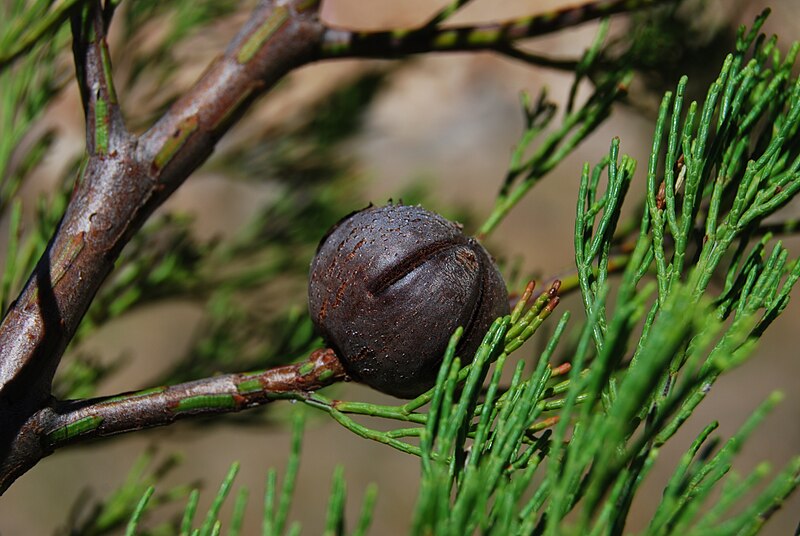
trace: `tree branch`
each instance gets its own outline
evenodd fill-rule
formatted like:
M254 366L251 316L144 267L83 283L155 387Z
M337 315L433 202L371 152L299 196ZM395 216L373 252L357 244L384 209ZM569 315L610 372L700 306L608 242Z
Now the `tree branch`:
M121 433L167 425L185 417L235 412L262 405L278 399L301 398L309 393L335 383L349 380L340 362L331 348L313 351L306 361L262 371L222 375L166 387L161 387L104 398L61 402L57 401L39 411L25 423L15 438L15 446L10 455L0 462L0 492L4 491L15 479L53 451L66 445Z
M71 443L143 429L167 425L183 417L235 412L265 404L277 399L296 398L338 382L349 380L342 365L332 349L314 350L306 361L255 372L227 374L179 384L97 399L59 402L51 409L43 410L37 420L44 433L47 449L51 451Z
M618 13L675 1L671 0L613 0L606 2L589 2L580 6L570 6L538 15L501 23L472 26L441 27L439 23L466 2L458 1L435 17L432 22L414 30L398 30L371 32L361 32L329 28L324 34L321 53L322 58L360 57L379 58L401 57L420 53L486 50L494 50L525 61L537 58L519 53L511 44L517 41L554 32L593 20Z
M31 50L41 41L45 39L69 17L70 12L75 5L86 0L65 0L58 2L51 2L46 13L34 13L31 18L23 21L27 24L22 25L17 35L7 41L8 46L0 50L0 71L8 67L16 60Z

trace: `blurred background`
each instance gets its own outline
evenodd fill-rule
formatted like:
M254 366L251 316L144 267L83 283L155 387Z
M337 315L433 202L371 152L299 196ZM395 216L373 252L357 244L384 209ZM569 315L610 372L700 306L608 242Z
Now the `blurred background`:
M296 239L286 203L304 207L308 235L321 237L329 223L355 209L388 200L424 201L427 207L462 221L471 232L488 216L523 124L518 94L525 89L535 96L545 86L556 103L564 100L573 77L488 53L430 54L401 61L337 61L303 67L261 100L222 142L217 153L176 192L153 221L179 221L189 235L151 228L149 241L130 248L157 244L198 256L224 241L250 245L247 233L264 232L264 240ZM279 403L248 415L184 423L58 451L21 478L0 500L0 536L51 534L64 529L82 499L86 508L118 487L141 453L155 448L155 463L179 452L181 462L164 478L163 487L203 481L202 512L234 459L243 464L236 485L251 488L245 534L257 532L266 471L274 466L282 477L289 449L289 404ZM97 395L150 387L165 377L201 377L205 365L175 370L188 354L215 353L224 343L253 357L249 364L262 367L253 339L281 336L270 323L305 310L305 280L301 277L273 277L271 283L242 295L209 287L210 276L232 270L248 278L247 262L276 274L289 269L301 274L313 255L308 237L282 258L266 260L268 247L253 260L234 248L217 254L215 262L187 263L185 295L159 297L157 284L145 301L136 296L123 314L88 319L102 327L79 340L69 355L109 368L97 385ZM795 0L720 0L688 3L686 35L697 41L679 64L640 76L631 88L629 102L616 106L610 120L527 196L492 235L486 247L502 262L517 265L523 275L552 276L572 270L574 201L583 162L597 162L607 152L611 137L620 136L622 150L646 165L657 105L664 90L674 86L680 74L689 74L693 88L705 88L715 76L738 24L749 24L766 5L774 9L764 31L779 34L781 50L800 37L800 4ZM746 473L765 460L779 467L800 451L800 366L794 345L800 325L800 294L766 334L754 358L720 380L678 437L666 445L635 506L627 530L636 533L645 527L677 460L703 425L719 419L718 434L727 439L774 389L782 390L787 397L747 443L735 468ZM304 534L320 534L334 466L343 464L348 487L348 515L354 523L366 485L375 482L380 490L371 535L407 534L417 491L419 460L355 436L322 414L309 413L298 484L290 520L301 520ZM171 67L147 75L148 61L162 60L163 41L172 22L169 16L155 17L132 36L126 33L123 3L110 40L125 115L138 130L198 76L247 17L249 3L169 47ZM51 151L21 191L28 208L42 195L53 196L83 148L82 111L75 83L67 83L38 127L55 133ZM381 29L418 26L447 1L326 0L323 9L326 20L346 28ZM455 24L487 22L534 14L571 4L560 0L476 0L451 20ZM595 35L597 23L590 23L525 43L532 50L561 57L578 57ZM764 535L791 534L800 519L800 496L795 495L767 526ZM392 401L356 384L335 387L329 396L355 400ZM237 332L241 315L264 317L264 331ZM271 346L272 353L288 349L284 359L295 357L292 340ZM615 18L611 34L630 31L628 19ZM316 201L308 201L295 181L304 181L314 190ZM800 252L800 239L788 240L789 251ZM577 310L579 303L569 298L560 308ZM642 191L642 173L628 198ZM202 285L194 280L193 268L204 272ZM533 356L535 344L520 354L521 358ZM78 381L66 377L64 390Z

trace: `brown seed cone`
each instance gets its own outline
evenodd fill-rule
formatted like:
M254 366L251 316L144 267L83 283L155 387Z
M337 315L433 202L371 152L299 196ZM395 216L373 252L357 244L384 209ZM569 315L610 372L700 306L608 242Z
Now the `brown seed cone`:
M346 217L334 226L323 239L311 264L309 291L309 308L312 320L321 335L338 354L350 376L380 391L402 398L415 397L433 386L450 336L460 325L466 330L456 351L464 363L470 361L493 320L509 313L507 290L500 274L487 252L475 239L465 236L459 226L421 207L390 204L382 207L369 207Z

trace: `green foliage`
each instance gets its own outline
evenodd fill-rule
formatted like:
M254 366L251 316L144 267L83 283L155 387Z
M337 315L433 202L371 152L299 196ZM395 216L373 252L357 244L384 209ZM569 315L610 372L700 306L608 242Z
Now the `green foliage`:
M443 534L487 533L510 534L619 534L623 530L634 495L656 461L661 447L686 421L718 376L750 356L757 338L786 305L790 290L800 274L780 244L764 259L766 236L742 259L760 222L783 206L798 189L796 133L800 94L790 75L796 47L783 60L774 54L774 43L756 39L761 18L749 33L741 32L736 52L728 58L700 113L693 103L682 123L680 96L669 115L670 94L661 108L649 170L647 199L622 276L616 287L613 312L608 310L609 272L622 203L635 170L635 162L619 155L619 140L614 140L608 157L592 170L586 165L581 179L575 237L578 280L587 316L567 382L549 383L553 369L547 364L566 326L565 315L532 374L525 379L520 363L508 388L501 391L498 383L515 335L532 332L520 326L521 312L494 324L472 364L464 369L454 354L458 333L454 336L435 389L400 407L328 400L317 393L300 399L322 409L356 434L422 457L422 481L413 532ZM781 396L775 393L718 452L704 445L716 425L712 423L690 448L669 484L648 531L653 534L754 533L798 483L799 457L789 463L741 514L734 507L765 475L764 466L744 481L727 474L742 443ZM362 425L347 414L357 414L401 421L404 427L384 432ZM722 274L727 283L716 298L707 288L713 274ZM550 313L541 303L532 307L534 319ZM554 431L537 432L555 423L544 412L558 410ZM726 491L714 502L710 491L723 482ZM669 141L665 156L660 142L665 133ZM658 162L666 162L661 186ZM755 41L754 59L744 58ZM419 438L418 446L402 438ZM490 376L488 364L498 360Z
M36 238L23 239L21 204L13 199L24 180L45 156L53 140L52 134L41 129L37 132L33 127L65 80L63 67L57 63L59 53L67 45L68 31L57 26L73 2L63 2L53 7L52 2L41 1L32 3L27 2L8 2L0 10L0 115L0 189L0 215L8 215L10 223L8 244L0 294L0 312L4 315L12 298L18 290L43 249ZM28 53L16 61L12 61L24 52ZM40 218L49 219L40 212Z
M452 412L437 437L445 449L426 453L438 462L431 471L423 461L423 483L415 529L416 533L461 534L476 531L509 534L616 534L622 531L634 494L656 460L660 448L686 420L720 374L737 365L750 354L763 329L786 307L789 292L800 274L797 264L778 243L764 260L764 239L757 243L744 263L739 263L761 221L785 205L800 188L796 135L800 105L800 83L790 77L797 45L781 60L772 41L756 40L762 17L748 34L741 31L736 54L730 55L699 116L693 103L682 126L680 96L668 121L671 94L666 96L659 118L649 172L647 203L627 267L617 290L613 313L607 311L609 261L622 202L634 172L634 162L618 155L618 139L613 142L609 156L592 171L586 166L582 177L576 221L576 259L587 320L573 361L569 387L552 437L541 436L539 446L523 450L519 440L500 458L494 446L516 439L539 416L528 409L541 402L542 363L525 383L515 374L510 391L523 384L513 416L522 419L515 429L499 419L493 430L510 429L498 439L480 443L478 430L492 425L476 414L454 424ZM764 404L715 456L706 451L702 466L691 462L713 426L692 447L666 491L648 534L735 534L755 532L799 482L800 457L794 459L741 515L730 509L764 474L764 468L744 483L735 478L706 517L701 509L715 486L725 477L742 442L780 397L776 393ZM491 464L520 471L492 489ZM662 160L661 139L666 129L668 140L663 187L657 181L657 165ZM716 299L708 291L708 283L717 272L725 275L726 286ZM548 462L532 499L521 504L544 457ZM468 449L454 439L467 437L475 429L475 440ZM470 473L472 456L486 464L474 475ZM637 288L654 267L657 282ZM598 194L602 171L609 172L602 196ZM454 385L440 382L436 388L454 394ZM755 40L754 59L746 63L745 55ZM725 255L733 243L739 244L736 255ZM468 382L461 394L463 402L470 391ZM631 338L637 328L642 330L638 340Z
M125 482L106 498L92 500L89 490L85 491L73 506L67 526L60 532L72 536L99 536L119 533L119 529L136 524L146 509L185 499L189 494L190 486L177 486L165 492L154 493L154 486L180 462L179 458L173 455L167 457L154 466L155 451L149 450L141 455L129 472Z
M191 536L209 536L221 534L222 527L227 526L227 533L233 536L243 533L244 512L249 492L244 486L238 490L230 519L224 522L220 517L221 509L233 489L235 478L239 470L239 464L235 462L231 466L208 510L199 526L195 527L200 490L195 487L188 495L188 500L182 516L177 522L164 524L147 534ZM295 522L286 529L299 465L304 421L304 411L295 411L291 448L285 476L279 490L277 484L277 472L273 469L269 471L266 481L261 532L263 536L299 533L301 526L299 522ZM343 469L340 465L334 472L325 523L324 536L345 535L344 509L346 500L346 488ZM139 491L140 496L126 526L126 536L141 533L139 527L146 514L157 506L151 499L155 489L149 484L143 492ZM361 514L355 528L350 534L360 536L365 535L371 522L377 490L371 485L365 493ZM90 529L99 532L83 531L72 535L107 534L107 529L89 525ZM134 486L125 486L125 491L132 493L136 490ZM247 533L254 534L251 528Z
M155 0L143 0L130 5L124 13L126 37L131 38L137 30L159 18L165 18L167 22L167 30L160 46L157 56L173 47L188 35L199 30L203 26L218 20L223 16L230 15L240 3L229 0L225 1L209 1L193 2L186 0L166 3Z
M759 35L762 16L748 33L743 31L702 103L685 104L686 77L661 101L641 211L631 221L619 221L637 163L619 154L620 140L613 140L608 156L581 172L575 227L576 286L580 291L585 315L570 326L570 313L562 314L531 370L510 358L549 317L557 303L547 292L520 300L511 316L495 321L475 356L456 356L457 331L446 353L435 389L397 406L335 400L321 393L296 394L296 400L326 413L354 433L420 458L422 480L411 529L416 534L622 534L634 498L662 451L708 393L717 378L750 357L758 339L787 306L791 289L800 277L800 261L772 239L772 231L794 231L797 222L767 222L800 191L800 80L792 74L798 44L781 58L775 40ZM320 104L308 122L290 133L269 134L228 151L207 165L246 180L273 177L281 192L233 241L201 243L191 234L191 220L174 214L149 223L125 249L115 272L100 291L74 340L78 343L107 322L137 308L164 300L189 299L206 303L205 323L185 358L159 380L167 383L291 362L319 345L299 297L285 308L265 311L247 297L268 285L301 283L320 234L353 205L352 170L336 153L338 144L357 129L361 113L381 87L382 75L369 74ZM9 218L9 239L0 293L3 313L34 265L65 207L68 189L40 205L32 228L24 230L22 209L13 196L50 146L49 134L32 135L32 127L63 82L57 59L67 40L61 24L73 2L15 2L0 18L0 174L0 212ZM613 103L625 94L632 68L657 64L676 37L665 32L631 34L630 40L606 42L606 25L575 67L576 77L560 125L544 92L538 100L523 96L525 126L494 208L479 234L490 233L530 190L609 115ZM771 395L727 442L713 437L717 422L708 423L679 461L646 530L647 534L754 534L800 482L800 456L793 459L764 485L771 470L763 464L744 477L731 472L733 459L780 396ZM241 534L249 490L238 488L230 519L220 519L221 508L233 491L238 464L232 465L207 513L198 513L199 489L194 484L156 493L161 477L177 461L171 457L151 471L152 453L138 460L125 483L104 501L79 500L64 533L77 535L130 534ZM184 38L234 10L237 2L182 2L134 2L124 10L126 38L132 38L155 19L168 22L168 30L151 53L132 57L130 84L147 68L164 82L176 64L171 51ZM300 459L303 413L298 411L286 473L280 488L275 470L267 474L261 529L264 535L298 533L301 526L288 520ZM60 370L53 393L62 398L87 398L115 367L76 351ZM332 482L324 534L345 534L344 509L346 490L343 469L336 469ZM180 518L146 530L149 513L186 497L187 504ZM376 491L370 487L353 534L366 534L371 520ZM573 338L577 341L568 366L555 366L553 355ZM579 107L575 104L578 85L589 78L594 91ZM148 109L130 120L145 125L158 110ZM660 19L659 26L635 25L644 32L674 27ZM454 2L433 21L443 20L465 2ZM166 106L174 96L165 95L158 106ZM240 420L261 419L251 411Z
M340 143L342 139L356 132L360 124L365 103L371 102L372 98L380 87L384 77L379 73L369 73L350 86L337 90L327 98L325 103L310 122L307 128L309 134L313 135L317 145L321 146L323 149Z
M8 213L9 221L8 239L2 286L0 293L0 309L4 315L13 298L21 289L26 279L33 269L42 253L45 249L52 232L56 227L67 205L69 189L63 187L50 199L43 197L39 199L36 208L33 223L26 233L23 224L23 209L21 201L17 199L9 206L0 200L0 214ZM18 188L19 183L14 188Z
M0 71L7 68L15 59L30 51L38 46L58 51L58 46L52 46L62 44L66 33L60 27L67 18L71 9L80 3L79 0L68 0L57 2L53 0L35 0L31 2L22 0L12 0L3 4L0 25ZM37 69L43 74L47 73L48 69ZM50 41L56 35L56 40L50 44ZM31 101L36 102L37 98Z
M547 100L547 93L544 89L534 104L528 93L523 93L522 102L525 121L525 130L513 152L505 180L496 199L493 212L479 230L479 236L490 234L508 213L542 178L554 168L608 117L613 103L624 95L633 74L625 65L598 77L593 93L578 109L574 109L578 87L600 58L608 27L607 23L602 23L594 42L585 52L576 67L576 75L571 88L565 113L560 126L549 132L557 108Z
M728 27L719 27L724 24L723 19L706 15L703 11L710 4L702 0L698 2L681 0L650 10L630 13L631 20L626 32L613 38L608 47L610 57L622 56L629 65L642 75L645 82L662 92L690 69L692 76L701 77L700 84L707 84L706 76L713 76L714 72L708 72L707 66L724 58L735 38ZM703 57L703 61L695 60Z
M6 4L0 17L0 131L4 132L0 140L0 214L5 211L24 178L43 157L53 138L46 132L30 135L31 128L64 81L64 69L55 63L59 53L67 45L68 33L66 28L57 29L45 40L39 38L53 23L49 15L43 17L42 11L47 11L51 2L39 1L30 6L28 2L15 1ZM57 18L63 16L62 9L66 10L72 2L63 2L55 9ZM12 58L30 48L29 53L18 61L9 63Z
M213 26L236 12L236 8L246 7L254 3L229 0L174 0L166 3L155 0L125 2L114 22L120 23L122 39L129 45L117 51L115 61L126 64L129 70L121 81L124 86L116 88L120 93L137 92L144 95L126 119L132 125L138 128L147 128L177 98L183 88L176 80L176 74L181 73L182 61L177 55L180 45L188 39L196 38L205 31L211 32ZM113 4L120 4L121 0L113 0ZM136 85L144 81L143 87Z

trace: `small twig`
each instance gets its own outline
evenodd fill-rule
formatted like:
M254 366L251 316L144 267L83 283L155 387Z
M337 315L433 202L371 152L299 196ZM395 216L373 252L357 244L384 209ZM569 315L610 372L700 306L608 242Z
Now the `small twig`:
M517 46L496 47L497 52L514 59L520 60L529 64L561 71L574 72L580 63L580 60L572 59L554 58L525 50Z
M114 5L110 3L103 5L92 2L80 9L72 16L73 52L76 68L76 75L84 107L86 122L86 147L89 156L106 155L113 151L120 150L124 144L129 142L130 135L125 128L112 78L111 60L106 38L107 29L113 14Z
M451 0L451 2L437 13L425 24L424 28L433 29L445 21L472 0Z

